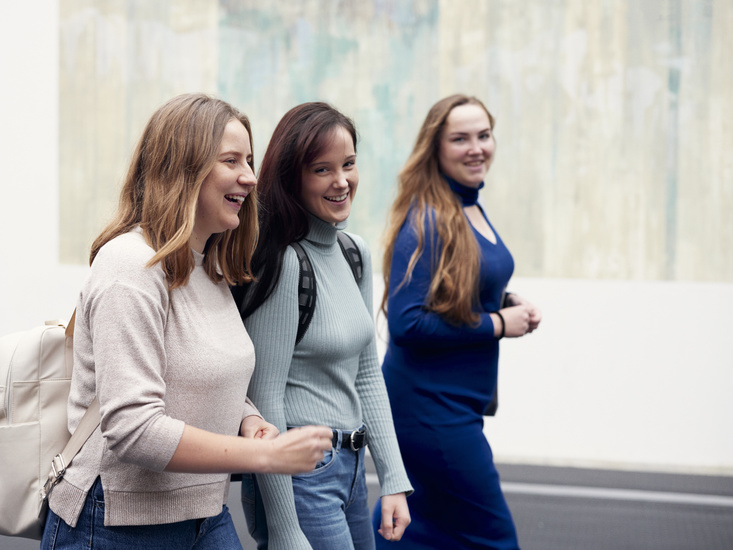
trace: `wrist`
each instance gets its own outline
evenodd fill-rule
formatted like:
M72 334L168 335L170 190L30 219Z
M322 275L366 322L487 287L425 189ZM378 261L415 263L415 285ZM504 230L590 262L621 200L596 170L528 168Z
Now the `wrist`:
M500 340L505 336L505 332L506 326L505 321L503 316L498 310L492 313L498 317L498 318L501 324L501 328L497 336L497 334L496 327L494 332L496 340Z

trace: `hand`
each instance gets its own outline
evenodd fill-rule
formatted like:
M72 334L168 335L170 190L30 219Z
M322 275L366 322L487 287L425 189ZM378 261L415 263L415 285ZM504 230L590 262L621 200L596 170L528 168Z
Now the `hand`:
M241 424L240 431L240 435L244 437L258 439L273 439L279 435L279 431L277 427L267 422L261 417L257 415L251 415L244 418Z
M381 499L381 524L378 532L385 540L392 541L399 541L404 533L411 520L405 494L402 493L383 496Z
M526 334L530 327L530 311L528 307L524 305L518 305L500 309L504 322L504 336L512 338L520 337ZM497 323L501 322L497 316Z
M312 471L318 462L323 460L324 452L332 448L332 430L324 426L308 426L304 427L291 429L268 442L272 445L269 448L269 460L267 466L267 473L299 474Z
M530 333L537 329L542 319L542 314L539 309L526 299L521 296L514 293L510 293L507 298L507 304L515 306L522 305L528 308L529 312L529 320L527 333Z

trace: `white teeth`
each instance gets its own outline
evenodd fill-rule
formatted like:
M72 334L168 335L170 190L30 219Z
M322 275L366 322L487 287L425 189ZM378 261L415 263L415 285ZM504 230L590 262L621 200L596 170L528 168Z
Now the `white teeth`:
M238 195L225 195L225 199L226 198L231 201L237 201L240 205L244 202L245 198L244 196Z
M330 201L337 202L339 202L346 199L348 195L348 193L346 193L344 194L339 196L333 197L323 197Z

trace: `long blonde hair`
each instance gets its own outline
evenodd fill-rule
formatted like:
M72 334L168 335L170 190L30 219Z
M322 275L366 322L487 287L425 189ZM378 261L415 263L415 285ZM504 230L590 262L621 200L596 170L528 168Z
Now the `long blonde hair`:
M152 115L136 147L121 191L117 214L92 244L90 256L90 265L102 246L111 240L139 225L147 242L156 252L148 264L149 268L159 262L167 277L171 288L185 285L195 264L189 241L194 227L199 192L206 177L212 169L217 158L225 127L232 120L239 120L246 129L252 146L251 126L248 118L226 102L203 94L184 94L169 100ZM216 282L224 280L230 285L251 280L250 260L257 244L258 226L256 193L254 189L248 196L239 213L240 223L236 229L212 235L206 244L204 266L209 277ZM254 160L249 160L250 167L254 170Z
M462 209L462 204L450 188L440 172L438 157L441 136L448 116L455 107L467 104L478 105L486 111L493 130L495 120L481 101L474 97L459 94L443 98L431 108L418 134L413 151L398 176L398 192L390 210L388 226L385 235L385 250L383 262L384 292L381 305L382 311L386 313L392 257L396 238L407 218L417 236L418 244L410 259L405 275L398 288L408 283L417 262L426 249L425 223L426 219L432 236L437 231L437 242L431 238L429 247L433 272L425 306L430 310L441 315L454 324L477 324L480 316L472 309L478 300L479 258L478 245Z

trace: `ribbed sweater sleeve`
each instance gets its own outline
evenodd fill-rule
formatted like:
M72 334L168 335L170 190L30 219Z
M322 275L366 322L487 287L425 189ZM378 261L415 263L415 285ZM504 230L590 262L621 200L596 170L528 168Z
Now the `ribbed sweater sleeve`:
M397 346L418 345L425 347L452 347L460 343L482 342L494 337L494 325L488 312L479 313L480 323L474 327L459 326L447 322L444 317L427 309L426 302L433 273L433 260L439 252L438 237L431 219L434 215L430 212L422 221L424 232L424 248L410 276L409 284L402 284L412 255L418 246L418 238L412 223L414 213L410 212L395 241L391 266L387 317L391 341Z
M376 343L376 334L373 335L369 344L360 355L356 387L362 407L362 414L369 433L369 450L375 464L380 484L381 496L403 492L412 494L412 487L407 477L399 450L386 388L379 361ZM351 234L360 250L363 263L363 276L360 287L361 296L373 320L373 283L371 254L365 242L358 236Z
M285 253L279 283L270 298L245 320L245 326L255 346L256 366L249 388L249 396L258 408L264 419L273 424L283 433L288 429L285 412L285 392L296 338L298 322L298 283L299 265L295 252L289 247ZM257 475L265 507L269 536L269 549L311 550L311 546L300 528L294 503L294 496L290 475L266 475Z

